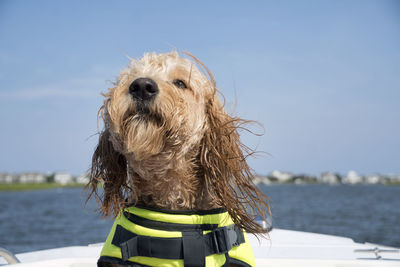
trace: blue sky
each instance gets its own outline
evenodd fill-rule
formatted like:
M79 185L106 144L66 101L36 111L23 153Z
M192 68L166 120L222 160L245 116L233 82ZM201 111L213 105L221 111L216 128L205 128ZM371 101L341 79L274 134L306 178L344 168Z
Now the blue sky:
M249 161L257 173L265 174L275 169L303 173L316 174L323 171L334 171L344 174L351 169L363 174L374 173L400 173L400 5L398 1L195 1L4 1L0 2L0 172L39 171L43 172L64 171L79 174L87 171L97 138L96 114L103 100L100 96L128 63L127 56L138 57L149 51L167 52L173 49L192 52L212 70L231 110L236 99L235 115L259 121L265 127L265 134L260 138L243 133L242 138L245 143L267 153Z

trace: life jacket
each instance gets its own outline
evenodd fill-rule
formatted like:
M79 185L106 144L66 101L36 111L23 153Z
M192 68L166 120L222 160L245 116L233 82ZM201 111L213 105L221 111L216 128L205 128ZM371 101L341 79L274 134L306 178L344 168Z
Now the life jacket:
M226 209L217 209L202 211L183 211L163 210L134 206L123 209L115 220L101 253L98 266L103 262L131 266L196 267L226 266L230 263L234 263L240 266L255 266L255 259L249 242L246 233L234 224Z

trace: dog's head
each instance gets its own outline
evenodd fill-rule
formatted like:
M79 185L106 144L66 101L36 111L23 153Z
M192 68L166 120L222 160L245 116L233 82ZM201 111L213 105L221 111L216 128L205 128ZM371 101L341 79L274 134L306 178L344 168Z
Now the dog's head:
M204 190L211 192L209 201L213 201L215 205L226 208L235 222L251 233L262 230L254 221L250 211L263 217L269 209L266 197L252 184L253 175L242 152L248 152L247 148L241 144L237 130L245 121L239 118L229 116L218 98L216 84L211 72L198 60L189 54L189 59L181 57L175 52L165 54L146 54L139 60L132 60L128 68L123 71L114 86L104 95L106 99L100 110L105 126L100 135L99 143L93 156L89 186L96 195L98 182L104 183L104 194L100 199L103 214L116 214L126 203L125 199L139 190L134 190L135 182L129 181L127 173L133 173L142 179L151 178L157 174L166 175L165 171L179 169L182 165L190 166L181 171L193 178L190 182L191 189L180 189L189 191Z
M193 62L181 57L175 52L167 54L146 54L139 60L132 60L129 67L122 72L114 88L110 89L106 96L103 112L106 128L110 133L110 137L115 149L124 155L130 160L137 162L146 160L162 153L170 153L174 159L184 156L193 146L199 143L207 128L206 105L208 101L215 101L214 85L196 67Z

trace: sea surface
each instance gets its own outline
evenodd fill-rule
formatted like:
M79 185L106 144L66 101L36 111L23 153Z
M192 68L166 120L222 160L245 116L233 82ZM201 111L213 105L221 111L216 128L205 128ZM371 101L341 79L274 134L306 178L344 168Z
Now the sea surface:
M368 242L400 247L400 186L366 185L337 185L333 186L325 185L272 185L260 187L271 198L273 227L337 235L349 237L358 242ZM81 189L57 189L20 192L0 192L0 246L16 253L59 247L104 242L112 223L111 219L103 219L94 212L96 205L95 201L90 201L85 208L86 193Z

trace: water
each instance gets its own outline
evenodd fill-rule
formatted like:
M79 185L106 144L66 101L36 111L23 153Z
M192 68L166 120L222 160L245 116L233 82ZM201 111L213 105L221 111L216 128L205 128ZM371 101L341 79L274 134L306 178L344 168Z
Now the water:
M363 243L367 242L400 247L400 186L366 185L338 185L334 186L322 185L274 185L262 187L263 192L269 196L272 202L273 226L280 228L338 235L352 238L354 241Z
M84 210L84 205L86 197L82 189L61 189L41 190L25 192L12 192L0 193L0 246L16 253L42 249L76 245L85 245L90 243L103 242L112 224L112 220L103 220L92 211L96 208L95 201L91 201Z
M272 199L273 227L338 235L350 237L359 242L370 242L400 247L400 187L375 185L371 186L361 185L354 186L300 185L275 185L260 187ZM104 242L112 223L111 219L103 220L92 211L97 207L94 201L89 202L84 210L85 195L81 189L54 189L25 192L0 192L0 247L6 248L15 253L42 249L76 245L86 245L90 243Z

